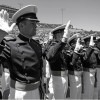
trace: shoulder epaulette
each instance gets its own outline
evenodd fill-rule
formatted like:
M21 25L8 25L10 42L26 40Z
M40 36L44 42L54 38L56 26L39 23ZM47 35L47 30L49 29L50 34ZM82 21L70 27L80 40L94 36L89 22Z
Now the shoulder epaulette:
M15 41L16 40L16 36L10 35L8 35L4 37L4 40L9 41Z

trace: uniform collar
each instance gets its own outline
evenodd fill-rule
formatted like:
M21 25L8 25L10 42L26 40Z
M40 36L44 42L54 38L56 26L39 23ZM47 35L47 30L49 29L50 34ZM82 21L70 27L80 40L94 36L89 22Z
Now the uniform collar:
M18 35L18 36L21 40L26 41L30 41L30 38L28 38L21 34Z

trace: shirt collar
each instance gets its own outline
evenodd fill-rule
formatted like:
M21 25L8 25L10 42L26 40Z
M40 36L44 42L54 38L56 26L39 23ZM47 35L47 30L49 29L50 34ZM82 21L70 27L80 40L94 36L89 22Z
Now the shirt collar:
M21 34L19 34L18 37L22 40L28 42L26 41L30 41L30 38L28 38Z

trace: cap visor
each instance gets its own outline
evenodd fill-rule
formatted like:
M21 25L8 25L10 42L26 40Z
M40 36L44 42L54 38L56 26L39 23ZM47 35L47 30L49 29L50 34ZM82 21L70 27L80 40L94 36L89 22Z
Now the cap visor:
M40 22L38 19L26 18L24 18L31 21L35 21Z

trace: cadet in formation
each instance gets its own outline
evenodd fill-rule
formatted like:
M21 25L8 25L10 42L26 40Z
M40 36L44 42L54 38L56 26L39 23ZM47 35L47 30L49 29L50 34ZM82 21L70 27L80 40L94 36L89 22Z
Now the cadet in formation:
M45 57L50 67L51 71L53 91L53 95L54 99L66 99L66 97L68 90L68 86L70 90L70 98L73 99L93 99L94 88L95 80L95 75L97 79L98 97L99 99L100 89L100 77L99 73L100 59L100 50L100 38L96 38L95 36L91 35L87 37L83 38L82 38L80 34L71 35L69 31L70 27L70 20L66 25L62 25L56 28L51 31L51 35L52 39L47 43L47 47L45 50ZM43 64L42 57L43 54L41 45L35 40L31 38L36 35L36 31L37 23L39 21L36 15L37 11L37 7L34 5L28 5L18 10L12 17L12 22L17 24L19 30L19 34L9 39L3 38L8 35L12 32L12 29L14 25L13 23L11 27L10 27L8 23L9 16L6 10L1 10L0 13L0 35L1 33L0 42L0 60L3 65L7 64L7 66L9 70L10 78L10 82L9 86L10 88L10 92L9 99L22 99L20 100L29 99L38 99L42 98L40 93L40 86L43 74L42 73ZM82 39L84 40L84 44L82 43ZM84 96L82 98L82 94L83 92ZM93 40L97 40L96 42ZM49 84L49 82L46 83Z
M69 39L67 38L65 43L65 40L63 44L62 40L63 36L65 31L64 31L66 26L64 25L63 25L54 29L51 32L53 36L53 38L51 42L49 40L48 48L46 52L46 57L49 62L51 70L51 73L53 77L53 81L54 97L56 99L65 99L67 94L68 84L69 82L70 94L70 98L73 99L93 99L94 91L95 79L97 63L97 58L95 54L96 51L97 53L97 47L99 42L97 42L95 45L95 38L96 38L93 34L83 38L79 33L78 33L72 36ZM63 87L61 88L60 89L60 84ZM100 77L98 76L97 76L98 78ZM99 82L98 80L97 82ZM63 83L65 82L65 84ZM68 34L69 36L69 33ZM67 72L69 73L66 73ZM65 78L65 81L64 80ZM99 89L98 90L99 92Z
M53 38L51 42L47 45L49 45L47 50L46 53L46 57L49 62L51 70L52 77L53 81L54 97L56 99L66 99L67 91L68 89L68 70L70 67L71 71L73 71L73 75L75 76L74 73L74 71L72 70L74 66L75 65L77 64L75 62L78 60L74 57L76 57L76 53L73 53L72 54L72 55L69 54L69 50L68 45L69 39L68 39L70 35L69 28L70 25L68 21L67 25L63 25L56 28L51 31L51 34L53 34ZM75 81L75 79L79 77L74 77L70 79L74 80L73 81L69 80L70 81L72 82L69 83L73 82L72 83L71 85L70 83L70 88L71 98L76 99L81 98L81 88L79 89L80 91L78 91L76 84L78 84L80 85L81 82L75 83L78 82L76 81L81 79L78 79ZM75 48L74 47L75 51L75 52L77 51L78 52L82 47L83 46L79 44L79 38L77 42L78 35L76 35L77 39L76 37L77 44ZM77 72L80 73L80 72L81 71ZM75 87L74 89L72 88ZM73 84L74 82L75 84ZM79 94L80 92L80 96ZM72 68L71 67L72 65ZM80 78L80 75L79 76Z
M2 37L0 37L1 40L0 41L1 42L0 47L0 61L4 63L4 62L8 63L9 67L10 77L10 92L9 99L22 99L20 100L29 99L40 99L40 95L39 90L42 71L42 49L40 44L36 41L32 39L36 34L37 21L38 23L39 21L36 15L37 11L37 7L34 5L28 5L18 10L12 17L12 21L14 24L15 22L18 27L19 31L19 35L5 42L3 38L11 32L13 26L10 27L8 23L9 22L9 18L8 14L6 10L1 10L0 13L0 33Z
M63 60L67 59L65 58L64 57L63 51L66 45L66 41L68 38L69 34L68 29L69 31L70 21L66 24L68 25L63 25L58 27L51 31L51 35L53 35L53 38L51 42L49 43L48 44L48 48L46 52L46 58L48 61L50 65L52 78L53 81L51 82L53 83L54 97L56 99L64 99L66 98L66 94L68 87L68 75L67 77L68 72L66 64L67 63Z

